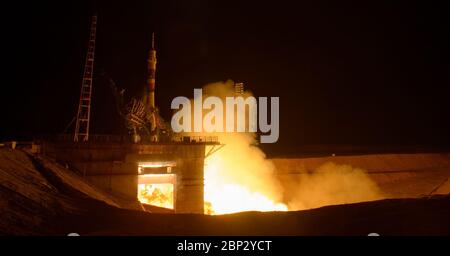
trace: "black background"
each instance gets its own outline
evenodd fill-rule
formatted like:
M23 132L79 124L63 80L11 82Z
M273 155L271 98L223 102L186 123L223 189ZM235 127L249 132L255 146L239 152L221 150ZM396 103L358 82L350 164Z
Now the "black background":
M380 255L394 252L399 254L416 253L436 253L444 251L448 242L448 237L388 237L384 236L376 237L370 237L363 235L358 237L279 237L253 237L249 236L245 237L228 236L224 237L191 237L187 236L169 237L90 237L83 236L79 237L43 237L1 238L0 242L4 248L16 252L35 253L41 251L48 255L60 255L62 251L70 249L72 254L84 254L87 250L91 253L131 253L149 255L159 254L170 255L257 255L302 255L330 253L341 253L347 255L359 255L369 253L373 255ZM271 251L219 251L215 249L206 254L202 251L190 252L177 251L177 244L185 241L193 243L198 242L209 242L220 245L221 241L239 240L250 241L272 241Z
M96 75L104 69L129 96L139 96L144 92L146 76L146 63L152 31L156 31L158 56L157 83L157 103L164 118L170 119L170 101L177 96L192 97L193 88L199 88L207 83L231 79L242 82L257 96L279 96L281 105L280 122L280 138L278 144L265 146L266 152L283 154L301 145L409 145L450 146L449 89L449 27L447 6L434 1L176 1L164 1L125 1L121 2L101 1L43 1L2 3L2 34L4 71L0 102L1 112L0 140L15 139L29 139L38 134L49 133L61 133L76 113L90 22L90 15L96 10L98 14L98 31L95 68ZM97 76L94 85L94 98L91 128L93 133L124 133L123 125L116 113L112 94L105 80Z

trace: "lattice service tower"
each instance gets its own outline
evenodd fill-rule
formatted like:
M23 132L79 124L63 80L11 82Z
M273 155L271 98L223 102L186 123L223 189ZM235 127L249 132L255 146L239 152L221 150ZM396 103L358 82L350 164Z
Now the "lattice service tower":
M89 125L90 119L91 97L92 91L93 69L94 62L95 44L96 33L97 19L97 15L93 15L92 18L88 47L85 64L81 88L79 104L76 122L76 126L74 136L74 142L82 141L86 142L89 138Z

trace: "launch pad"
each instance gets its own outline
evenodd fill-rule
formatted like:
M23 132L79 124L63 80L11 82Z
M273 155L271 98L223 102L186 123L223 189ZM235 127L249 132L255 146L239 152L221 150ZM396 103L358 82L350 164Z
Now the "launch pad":
M173 184L173 208L176 213L204 213L204 160L213 150L206 152L206 147L210 145L213 149L220 144L215 137L186 137L182 140L163 143L140 144L132 143L128 137L122 136L91 135L89 142L73 142L70 136L59 136L52 139L48 138L36 141L37 153L50 157L72 170L76 171L87 180L98 187L120 198L137 201L138 197L138 185L150 182L154 184L166 183ZM160 179L143 181L143 177L150 174L160 176Z

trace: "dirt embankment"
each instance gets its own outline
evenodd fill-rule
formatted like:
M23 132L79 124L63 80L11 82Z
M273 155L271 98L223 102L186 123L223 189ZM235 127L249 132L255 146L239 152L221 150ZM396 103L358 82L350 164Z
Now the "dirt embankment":
M42 157L33 156L25 151L2 148L0 154L0 233L11 234L41 234L52 233L55 227L52 226L53 220L68 214L84 214L92 207L120 208L140 210L142 206L137 202L131 202L116 198L88 183L78 175L49 159Z
M367 173L369 178L376 183L386 198L416 198L433 195L444 195L450 193L450 153L416 153L412 154L378 154L351 156L335 156L304 158L275 158L271 159L276 168L276 174L286 189L291 190L295 188L304 175L314 173L321 165L331 162L338 165L349 165L353 168L358 168L363 170Z
M250 212L218 216L211 216L187 214L158 214L135 210L136 206L131 203L115 198L85 182L81 177L48 159L34 157L21 150L0 149L0 234L13 235L64 235L74 232L84 235L366 235L372 232L376 232L382 235L450 235L450 195L418 199L396 199L326 207L311 210L292 212Z

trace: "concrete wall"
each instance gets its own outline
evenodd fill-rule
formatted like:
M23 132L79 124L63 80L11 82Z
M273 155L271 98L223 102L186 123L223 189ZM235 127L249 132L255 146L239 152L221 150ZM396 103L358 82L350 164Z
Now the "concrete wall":
M116 196L129 199L134 200L136 199L137 191L137 175L95 175L93 176L87 176L85 177L88 181L105 190Z
M307 173L313 172L321 165L327 162L332 162L336 164L343 164L362 169L366 171L371 179L377 184L386 197L398 198L417 197L435 194L446 194L450 193L450 153L426 153L422 154L382 154L351 156L345 156L305 158L275 158L271 159L275 166L277 176L281 183L287 186L296 186L292 182L298 180Z
M204 213L204 173L203 175L204 162L203 158L186 158L184 159L180 159L178 162L177 168L175 168L175 172L177 175L175 208L178 213Z
M145 145L139 144L87 143L62 143L56 144L48 143L44 143L42 150L44 154L49 156L77 171L93 184L117 196L123 197L127 199L137 200L138 172L138 162L170 161L176 162L176 166L172 168L171 173L176 174L177 179L176 181L174 194L176 195L174 208L177 213L199 213L203 214L204 196L204 177L203 170L204 166L205 144L185 144L181 143L163 144L149 144ZM167 170L163 168L159 170Z
M370 172L377 172L390 171L388 172L407 170L418 170L430 168L446 167L450 166L450 153L426 153L422 154L377 154L369 155L347 156L336 156L308 158L275 158L271 159L277 167L277 172L282 173L312 171L321 165L327 162L332 162L338 164L345 164L364 169Z

